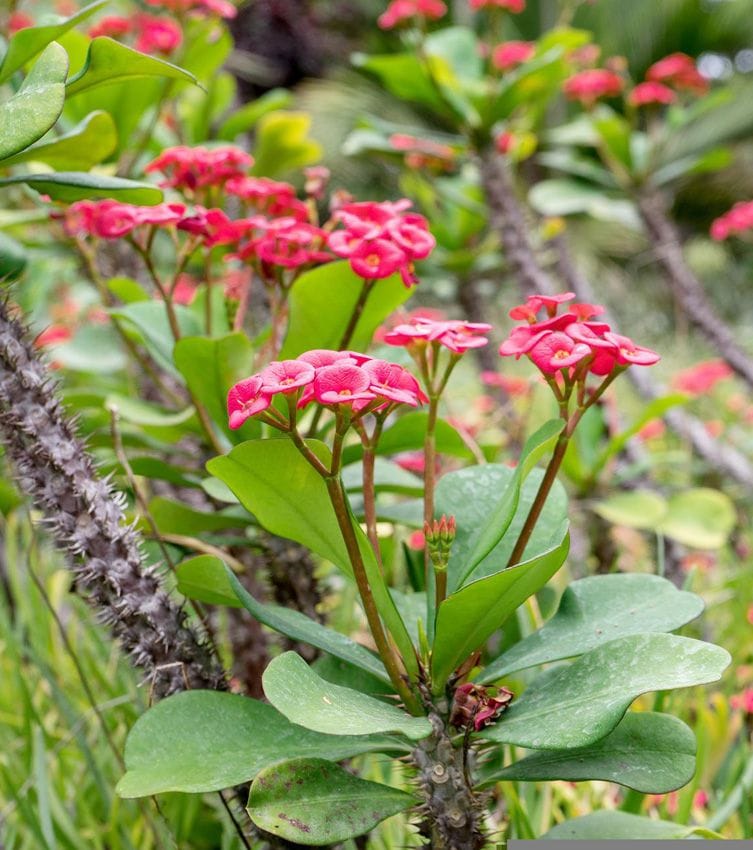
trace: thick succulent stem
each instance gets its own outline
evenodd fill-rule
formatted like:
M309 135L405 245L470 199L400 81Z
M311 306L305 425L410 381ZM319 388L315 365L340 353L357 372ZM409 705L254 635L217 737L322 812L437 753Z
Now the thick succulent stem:
M124 522L124 500L98 472L62 407L47 369L34 350L24 326L12 316L7 301L0 305L0 436L19 484L44 517L44 521L59 549L65 553L75 574L76 584L137 666L148 672L151 696L158 698L188 688L225 689L225 676L202 635L188 622L185 611L169 597L155 566L145 565L138 533Z
M485 843L482 825L482 808L470 782L465 763L465 748L454 746L446 720L440 712L433 708L428 715L434 729L432 735L420 742L412 753L412 759L417 769L419 790L424 801L421 808L422 815L421 834L430 841L428 846L435 850L480 850Z

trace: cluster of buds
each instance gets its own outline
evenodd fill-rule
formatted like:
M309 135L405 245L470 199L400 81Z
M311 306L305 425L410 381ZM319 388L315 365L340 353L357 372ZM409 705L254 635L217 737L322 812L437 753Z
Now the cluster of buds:
M424 524L424 538L429 557L436 570L446 570L451 550L456 534L456 522L454 516L447 517L443 514L440 520L434 519L430 524L427 520Z
M427 220L419 214L405 212L412 204L406 198L395 202L358 202L345 204L337 209L332 220L342 225L342 229L335 230L329 235L328 245L337 256L348 259L354 272L365 279L372 280L386 278L399 271L406 288L417 284L413 262L428 257L436 243L428 228Z
M713 221L710 232L712 238L717 241L722 241L732 235L742 233L753 228L753 201L737 203L728 211Z
M502 712L508 708L514 697L514 693L505 687L491 689L484 686L471 683L466 683L459 686L455 691L451 710L450 723L458 729L472 730L477 732L490 725L497 719ZM494 695L490 694L490 690L494 690Z
M558 314L558 308L575 297L574 292L555 296L531 295L525 303L510 310L511 318L526 322L514 328L499 350L500 355L519 358L525 353L546 377L560 376L568 380L584 380L587 374L606 376L632 365L652 365L660 359L659 355L647 348L637 345L627 337L614 333L606 322L593 320L605 311L600 305L578 303L569 305L567 312ZM543 308L546 317L539 316Z
M234 385L228 393L228 412L230 428L237 429L250 417L256 416L273 427L286 431L294 426L295 411L315 402L334 411L346 412L354 419L369 413L388 413L398 404L418 405L427 401L415 377L402 366L355 352L324 350L312 350L301 355L296 359L272 362L260 372ZM272 404L276 395L287 396L289 416L286 420Z

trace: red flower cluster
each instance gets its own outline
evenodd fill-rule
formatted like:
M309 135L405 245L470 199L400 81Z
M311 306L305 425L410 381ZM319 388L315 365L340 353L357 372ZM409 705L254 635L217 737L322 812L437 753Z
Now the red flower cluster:
M526 6L525 0L470 0L470 6L473 10L477 10L493 8L499 8L517 14L523 12Z
M727 212L713 221L710 232L713 239L719 241L726 239L731 235L740 233L753 228L753 201L738 202Z
M168 55L177 49L182 42L182 30L178 23L169 18L143 14L137 14L129 18L118 16L105 17L89 30L89 36L93 38L103 36L118 38L130 34L135 36L134 48L140 52L149 53L160 53Z
M175 13L192 12L203 13L229 19L236 17L237 10L234 4L228 0L144 0L148 5L165 9Z
M239 197L258 212L268 216L291 217L300 221L308 221L309 212L305 203L297 198L295 187L288 183L278 181L265 177L256 177L245 175L237 175L229 178L225 186L225 191L229 194Z
M652 365L660 359L659 355L649 349L637 345L627 337L614 333L606 322L592 321L605 311L601 306L582 303L570 305L566 313L558 314L558 307L575 297L574 292L556 296L530 296L525 303L510 310L511 319L524 320L526 324L515 327L498 352L504 356L514 355L518 360L525 353L545 375L553 375L580 364L586 365L588 372L601 376L609 375L614 368L635 365ZM546 313L546 318L538 318L543 307Z
M128 235L141 226L168 226L177 224L185 217L186 208L181 204L161 204L153 206L139 206L120 203L112 200L92 201L83 200L71 204L64 215L64 228L67 234L72 237L87 235L107 239L115 239Z
M675 92L666 85L660 82L648 81L639 84L631 91L628 97L628 102L633 106L638 107L648 105L664 105L673 103L677 100L677 96Z
M253 158L240 148L230 145L226 145L213 148L178 146L166 149L145 168L146 172L161 172L168 178L159 184L163 187L173 188L192 193L201 188L213 186L222 186L232 178L240 176L253 164Z
M492 50L491 59L492 66L501 71L508 71L528 61L534 54L536 50L536 46L533 42L525 41L508 41L498 45Z
M262 272L267 271L264 266L276 266L291 269L299 268L305 265L328 262L332 260L332 256L323 249L326 243L326 234L321 228L289 217L269 220L260 215L251 219L241 220L232 223L237 230L242 228L246 229L245 235L249 237L246 241L240 240L238 250L233 256L247 262L258 259L262 265Z
M348 259L354 272L365 279L372 280L386 278L399 271L406 288L417 284L413 262L428 257L436 243L428 228L427 220L419 214L403 212L411 206L410 201L404 199L396 202L356 202L343 205L333 214L333 219L343 225L343 229L333 231L328 238L328 245L337 256Z
M288 395L299 409L314 401L325 406L347 405L357 412L385 410L396 404L418 405L427 401L415 377L402 366L355 352L326 350L311 350L292 360L273 362L260 372L234 385L229 391L227 404L230 428L237 429L252 416L262 413L269 408L275 395Z
M473 323L457 320L433 320L422 317L416 317L408 323L398 325L384 336L384 342L390 345L414 348L435 342L456 354L464 354L467 350L483 347L489 340L480 334L490 331L492 326L484 323Z
M387 9L378 19L378 26L382 29L391 29L407 20L420 17L430 20L436 20L444 16L447 11L445 3L440 0L392 0Z
M625 81L615 72L605 69L588 69L579 72L567 79L563 86L563 91L566 97L571 100L578 100L585 106L592 106L599 99L603 97L611 97L621 94Z
M709 360L697 364L676 374L672 381L672 386L676 389L692 395L700 395L705 394L712 390L717 383L732 376L734 371L722 360Z
M646 74L647 81L663 83L676 89L689 91L698 94L705 94L709 89L709 83L698 71L695 61L686 54L679 52L667 56L650 66Z

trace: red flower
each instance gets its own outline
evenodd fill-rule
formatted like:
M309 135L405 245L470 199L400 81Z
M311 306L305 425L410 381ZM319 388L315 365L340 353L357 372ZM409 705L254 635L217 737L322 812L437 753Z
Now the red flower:
M672 386L676 389L694 395L705 394L712 390L717 383L733 375L732 369L722 360L709 360L697 364L676 374L672 381Z
M709 83L698 71L695 61L686 54L678 52L667 56L650 66L646 74L646 79L653 82L661 82L681 90L687 90L697 94L705 94L709 88Z
M491 8L499 8L517 14L523 12L526 5L525 0L470 0L470 7L475 10Z
M553 374L561 369L572 366L591 355L591 349L587 344L577 343L567 334L560 332L544 332L543 336L531 347L528 353L531 359L539 368L543 372L547 374Z
M64 227L68 235L73 237L87 235L108 239L119 238L128 234L141 225L164 226L175 224L181 220L185 213L185 206L178 204L161 204L149 207L124 204L109 200L101 201L80 201L73 204L65 211Z
M148 5L165 9L175 12L185 12L189 11L204 12L228 19L233 18L237 15L237 10L234 4L226 0L144 0Z
M620 94L624 85L624 80L614 72L604 69L588 69L577 73L566 80L563 87L563 92L568 99L578 100L584 105L589 106L602 97L610 97Z
M21 30L26 28L33 27L35 23L34 19L30 16L22 12L13 12L10 16L8 22L8 32L10 36Z
M536 46L533 42L514 40L499 44L492 50L491 60L492 66L501 71L508 71L529 60L534 54L536 50Z
M34 341L34 345L39 348L55 345L68 341L72 338L73 334L70 328L59 324L52 324L38 334Z
M314 366L316 369L331 365L338 361L347 360L357 365L356 361L350 357L349 352L324 349L311 350L300 355L299 360Z
M730 705L733 709L737 709L747 714L753 715L753 688L746 688L741 694L730 697Z
M371 381L369 389L379 396L393 402L407 404L415 407L420 403L424 403L428 400L421 390L416 378L402 366L382 360L371 360L363 365L363 369L369 376Z
M313 394L316 400L322 404L329 405L344 403L351 404L355 402L372 400L376 397L374 392L370 391L371 377L363 368L346 362L342 363L336 362L331 365L317 370L313 386Z
M710 232L713 239L719 241L727 238L731 235L743 232L749 229L753 228L753 201L746 202L738 202L726 213L713 221Z
M159 185L192 192L199 188L210 186L221 186L232 177L240 175L253 164L253 158L241 149L230 145L226 145L213 148L178 146L166 149L154 160L146 166L146 172L162 172L168 178Z
M178 48L182 41L182 32L180 26L174 21L168 18L141 14L135 16L135 25L139 34L134 46L136 50L146 53L156 53L170 54Z
M662 83L653 81L648 81L639 84L629 93L628 100L631 105L638 107L646 105L659 104L669 104L677 101L677 95L672 89Z
M263 384L260 376L256 375L235 384L229 391L227 404L229 419L229 425L231 429L236 429L241 427L247 419L267 409L271 403L271 396L263 390Z
M314 367L310 364L300 360L285 360L271 363L260 373L264 392L271 394L281 393L288 394L313 382L316 373Z
M443 17L447 10L445 3L440 0L392 0L387 9L378 19L378 26L382 29L391 29L404 22L413 18L420 17L430 20L435 20Z
M197 281L187 274L181 274L172 290L172 299L174 303L184 305L190 305L196 297L198 284Z
M131 19L123 16L107 16L90 28L88 33L91 38L104 36L114 38L127 34L132 30L133 25Z
M402 266L406 264L407 258L404 252L391 241L379 238L372 240L361 240L350 256L350 264L355 273L366 279L380 279L388 277L396 272Z
M332 259L331 255L319 249L326 237L322 230L314 226L291 219L282 219L268 223L265 234L241 246L237 256L244 260L249 260L256 257L264 264L290 269L313 263L327 262Z

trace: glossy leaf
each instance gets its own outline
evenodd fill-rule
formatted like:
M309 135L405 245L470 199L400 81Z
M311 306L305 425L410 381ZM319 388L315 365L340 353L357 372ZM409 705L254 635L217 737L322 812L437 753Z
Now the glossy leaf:
M188 598L214 605L219 605L238 608L242 606L234 590L223 562L211 555L201 555L183 561L176 566L175 573L177 581L177 590Z
M465 658L484 645L486 641L524 601L543 587L565 561L569 547L565 524L560 527L560 545L530 560L466 585L446 598L438 610L432 658L432 677L434 692L440 693L449 677Z
M366 735L384 733L399 733L412 740L419 740L430 735L432 726L426 717L413 717L400 709L357 691L332 684L323 679L295 652L286 652L271 661L263 675L264 693L270 703L292 722L314 731L335 735Z
M0 186L18 184L25 184L41 194L47 195L54 201L71 202L84 199L111 199L126 203L141 205L154 205L162 202L163 194L159 188L151 184L120 178L80 172L57 172L53 173L26 174L0 179Z
M47 46L26 77L16 94L0 105L0 162L17 154L42 137L53 127L62 111L65 97L64 84L68 69L68 57L64 49L54 42Z
M18 31L10 38L6 52L0 65L0 84L6 82L14 72L22 68L27 62L40 53L49 45L69 30L78 25L107 4L108 0L98 0L80 10L70 17L58 23L24 28Z
M66 87L67 96L71 97L99 86L115 82L134 81L149 77L171 78L196 83L196 78L188 72L168 62L139 52L108 37L98 37L91 40L86 60L82 69L68 80Z
M95 111L88 116L74 128L51 141L41 142L25 149L3 161L2 166L6 167L29 161L42 162L57 170L86 171L107 158L115 149L117 142L117 134L113 120L107 112Z
M255 599L243 586L231 570L216 559L213 559L224 569L226 579L237 600L253 617L274 630L295 640L307 643L368 673L384 682L389 682L389 678L380 659L364 647L344 635L313 620L297 610L262 603ZM212 566L212 576L218 567Z
M722 837L702 827L687 826L663 820L658 820L614 810L603 810L559 824L542 836L542 840L589 840L600 841L612 839L642 840L653 840L684 839L693 837L708 838Z
M617 783L647 794L663 794L681 787L692 779L695 769L696 740L693 731L679 719L665 714L649 712L628 712L616 728L604 738L588 746L566 750L538 751L504 768L481 766L479 780L481 787L503 780L534 781L564 780L569 781L602 780Z
M363 280L354 273L346 260L325 265L304 273L294 282L289 299L289 329L279 358L293 358L308 350L319 348L338 349L363 287ZM369 295L349 345L352 350L365 351L378 325L411 296L398 274L376 282Z
M250 520L239 507L231 508L220 511L205 512L193 509L179 501L161 497L155 497L149 503L149 512L159 531L166 534L172 534L196 536L204 532L219 531L234 528L242 528L248 525Z
M554 668L539 676L498 722L481 733L485 739L537 749L565 749L588 745L606 736L615 728L634 699L644 693L698 685L717 681L730 662L729 653L720 647L692 639L666 634L641 634L619 638L590 651L571 664Z
M372 736L323 735L290 723L270 705L241 696L213 691L192 690L163 699L140 717L128 735L124 753L126 772L115 789L121 797L139 797L168 792L200 793L232 787L251 780L260 770L279 761L299 757L324 758L338 760L367 752L400 750L403 746L399 740Z
M275 836L303 846L319 846L342 842L350 838L367 833L383 820L415 805L417 801L412 795L394 788L362 779L327 760L309 758L293 760L274 765L260 772L252 784L247 809L256 826Z
M582 654L619 637L648 632L671 632L699 616L703 610L703 600L695 594L677 589L671 582L657 576L642 574L616 574L589 577L572 582L564 592L556 614L543 627L517 643L488 666L479 678L488 683L512 672Z
M276 178L317 162L321 157L323 152L320 145L307 136L311 125L311 118L307 113L276 111L268 114L259 120L255 133L254 162L252 173Z
M253 373L253 348L245 334L233 333L219 338L195 337L183 338L176 343L173 352L174 361L194 396L204 405L212 420L219 425L230 439L236 443L259 435L259 424L251 420L242 427L234 431L229 428L227 422L227 394L232 385Z

